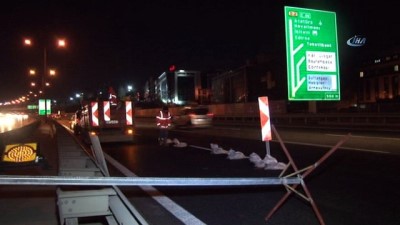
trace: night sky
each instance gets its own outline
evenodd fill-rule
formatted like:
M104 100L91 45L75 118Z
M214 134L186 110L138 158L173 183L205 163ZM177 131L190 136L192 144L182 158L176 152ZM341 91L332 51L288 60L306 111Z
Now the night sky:
M48 93L67 98L77 92L92 89L107 85L133 84L135 88L141 90L145 81L151 76L159 75L173 63L179 69L207 71L234 69L244 64L246 60L253 58L260 53L271 54L285 61L284 5L332 11L337 12L339 47L342 80L348 79L353 65L368 52L394 46L400 42L397 6L392 3L379 4L353 0L333 0L295 1L271 0L256 1L250 0L215 0L115 1L42 1L11 1L0 7L0 102L10 100L28 92L29 87L28 68L35 67L40 71L43 67L43 49L47 49L47 63L49 67L55 67L59 75L53 81L53 86ZM355 35L361 35L367 38L367 46L357 48L346 46L346 40ZM53 42L56 37L65 37L68 42L68 48L63 50L55 49ZM27 48L22 45L23 38L28 36L40 42L33 48Z

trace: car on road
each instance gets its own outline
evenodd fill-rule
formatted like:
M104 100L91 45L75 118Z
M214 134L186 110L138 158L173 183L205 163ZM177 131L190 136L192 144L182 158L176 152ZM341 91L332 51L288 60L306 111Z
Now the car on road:
M195 106L193 107L184 107L178 111L177 115L172 115L172 122L173 126L179 128L179 127L194 128L208 127L212 126L213 116L212 112L211 114L207 106Z

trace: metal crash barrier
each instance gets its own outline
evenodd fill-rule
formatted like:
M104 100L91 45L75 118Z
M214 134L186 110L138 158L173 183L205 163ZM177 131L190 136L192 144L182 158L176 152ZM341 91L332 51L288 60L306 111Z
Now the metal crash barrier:
M67 135L67 131L63 129L57 132L60 160L59 176L10 176L4 175L0 176L0 185L59 185L63 187L80 186L95 186L97 189L73 190L64 190L58 187L57 194L61 225L78 225L78 217L104 216L110 225L119 224L148 224L145 220L128 201L117 186L216 186L283 185L287 192L266 216L265 220L268 221L271 217L293 192L310 203L321 225L326 225L314 200L304 181L304 179L331 155L349 138L350 134L344 137L314 164L303 169L298 169L285 145L276 129L272 125L272 130L275 134L289 162L285 168L278 177L248 178L177 178L155 177L110 177L108 171L105 159L97 136L91 136L92 146L92 154L85 153L73 138Z
M140 225L144 225L148 224L145 220L130 203L120 190L110 182L107 184L96 184L93 182L86 184L94 187L91 189L78 190L69 187L74 186L84 186L79 182L92 179L105 179L110 178L104 159L102 151L99 147L100 143L96 135L92 145L92 152L86 152L84 147L80 145L76 139L70 135L66 129L59 129L57 136L59 155L59 176L51 177L33 177L36 181L34 185L48 184L59 185L63 185L57 189L57 202L60 221L61 225L79 225L79 218L100 216L104 217L109 225L125 224Z

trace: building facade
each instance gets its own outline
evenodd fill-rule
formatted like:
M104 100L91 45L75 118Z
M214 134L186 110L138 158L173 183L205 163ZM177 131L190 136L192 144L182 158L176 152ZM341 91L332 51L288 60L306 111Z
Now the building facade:
M392 51L364 62L359 71L359 77L358 102L360 107L380 111L384 108L385 111L392 109L393 110L399 108L400 96L400 53L394 52Z
M199 71L183 70L179 70L172 72L165 72L160 75L156 81L155 89L155 93L163 103L167 104L182 105L198 103L200 99L201 88L201 75Z
M276 100L280 100L285 96L287 88L285 84L286 75L282 68L285 68L283 66L279 66L273 59L265 56L258 56L255 60L249 61L244 65L238 68L217 74L209 78L212 82L209 82L211 93L211 103L228 103L251 102L256 102L260 96L267 96L271 99Z

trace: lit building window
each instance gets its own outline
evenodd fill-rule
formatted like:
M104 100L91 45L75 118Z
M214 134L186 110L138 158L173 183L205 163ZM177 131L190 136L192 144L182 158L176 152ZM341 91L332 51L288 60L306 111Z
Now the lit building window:
M364 77L364 72L362 70L359 75L361 79L362 78Z
M394 67L394 71L397 72L399 71L399 65L395 65Z

